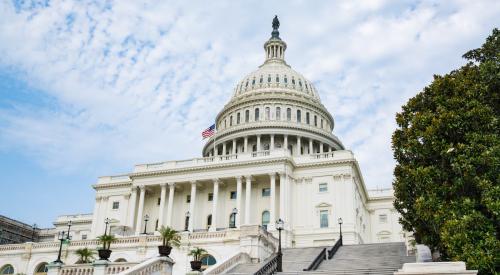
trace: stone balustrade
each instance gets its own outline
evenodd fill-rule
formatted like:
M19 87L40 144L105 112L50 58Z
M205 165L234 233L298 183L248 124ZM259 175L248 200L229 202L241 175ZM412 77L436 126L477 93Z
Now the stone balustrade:
M134 266L134 267L128 269L117 274L124 275L140 275L161 274L172 274L172 267L174 263L172 259L168 257L154 257Z
M250 256L246 253L242 252L238 252L238 253L231 257L225 261L217 264L213 266L206 270L205 270L204 274L211 275L224 274L224 273L238 264L243 263L248 263L252 262Z

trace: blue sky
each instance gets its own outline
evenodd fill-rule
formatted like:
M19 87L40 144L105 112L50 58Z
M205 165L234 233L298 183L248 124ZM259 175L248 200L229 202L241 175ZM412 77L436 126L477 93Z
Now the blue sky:
M500 1L261 1L175 1L4 1L0 2L0 185L1 189L0 214L48 227L57 215L92 212L94 192L91 187L99 176L127 173L139 163L199 157L203 143L200 131L211 124L217 113L229 99L238 80L262 63L264 56L262 45L270 37L272 16L279 14L281 36L288 44L286 59L291 66L315 83L323 102L336 119L335 133L359 160L365 181L369 188L391 186L394 163L390 146L390 137L395 128L394 116L402 104L431 81L433 74L443 74L463 64L462 54L470 49L479 47L498 22L500 15Z

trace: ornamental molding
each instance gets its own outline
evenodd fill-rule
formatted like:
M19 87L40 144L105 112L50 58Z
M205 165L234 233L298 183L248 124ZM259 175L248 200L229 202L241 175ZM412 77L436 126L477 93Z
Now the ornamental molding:
M120 188L132 186L132 182L129 181L129 182L108 183L95 184L91 186L96 190L105 189Z

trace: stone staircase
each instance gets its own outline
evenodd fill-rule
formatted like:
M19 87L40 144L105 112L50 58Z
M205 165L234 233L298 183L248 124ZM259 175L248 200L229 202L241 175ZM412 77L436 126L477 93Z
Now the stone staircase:
M406 256L406 249L404 243L383 243L379 244L348 245L340 247L337 252L331 260L324 260L316 271L302 272L298 271L294 272L286 271L279 273L284 275L301 274L338 274L353 275L357 274L392 275L396 271L401 268L404 263L415 262L415 256Z

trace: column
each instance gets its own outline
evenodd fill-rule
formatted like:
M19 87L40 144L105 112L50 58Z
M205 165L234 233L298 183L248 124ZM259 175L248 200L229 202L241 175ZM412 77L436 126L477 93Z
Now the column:
M321 142L319 142L319 147L320 145L319 152L322 153L323 153L323 143Z
M287 222L285 219L285 203L286 185L286 177L287 177L285 173L280 173L280 201L279 203L280 207L280 211L279 218L280 218L286 222Z
M239 228L241 223L241 215L243 214L242 209L242 178L243 177L239 176L237 178L236 176L237 186L237 191L236 196L237 194L236 201L236 207L238 211L238 212L236 215L236 227Z
M218 154L218 147L215 143L214 148L214 156L217 156Z
M261 145L260 147L261 143L261 135L257 135L257 151L261 151Z
M332 148L329 144L328 146L328 152L331 153L332 152Z
M169 196L167 214L167 226L173 227L172 226L172 218L173 204L175 188L175 183L169 183Z
M128 218L127 225L131 228L133 228L134 224L135 213L137 202L137 186L136 188L135 186L131 188L131 194L128 205Z
M244 153L248 153L248 138L246 135L244 138Z
M161 183L160 185L161 189L160 196L159 215L158 222L158 228L161 228L162 225L164 225L164 213L166 194L166 189L167 183Z
M189 220L188 229L190 232L193 232L194 226L195 214L195 210L196 192L196 181L192 181L191 184L191 195L190 206L189 210L190 214Z
M309 154L313 154L313 140L311 139L309 139Z
M105 196L102 197L101 206L101 214L102 212L104 216L101 220L102 224L104 224L104 220L107 217L109 208L109 197ZM98 232L100 231L102 235L103 234L105 229L105 226L103 225L98 231Z
M100 214L101 200L101 196L97 195L95 199L95 203L93 215L92 228L92 232L91 232L94 237L98 235L97 232L97 228L100 223L99 214Z
M246 187L245 196L246 194L245 203L245 225L249 225L250 223L250 211L251 203L250 205L251 195L251 183L252 177L250 176L245 176L246 183Z
M274 134L271 134L270 137L270 150L274 150Z
M212 211L212 223L210 227L209 231L216 231L217 227L217 211L218 195L219 185L219 181L218 179L214 179L213 182L213 192Z
M287 151L288 151L288 136L286 135L284 135L284 150Z
M236 139L233 139L232 144L232 154L236 154Z
M226 142L223 142L223 150L222 155L226 155Z
M301 137L299 136L297 136L297 155L299 155L300 157L301 153Z
M276 219L275 214L275 208L276 202L275 204L276 196L276 191L275 186L276 174L274 173L270 174L269 173L270 179L270 222L268 225L268 229L270 230L274 230L275 228L275 223Z
M136 215L137 220L136 225L136 234L140 234L141 230L142 223L143 217L144 202L145 194L145 186L139 186L140 190L139 202L137 216Z

